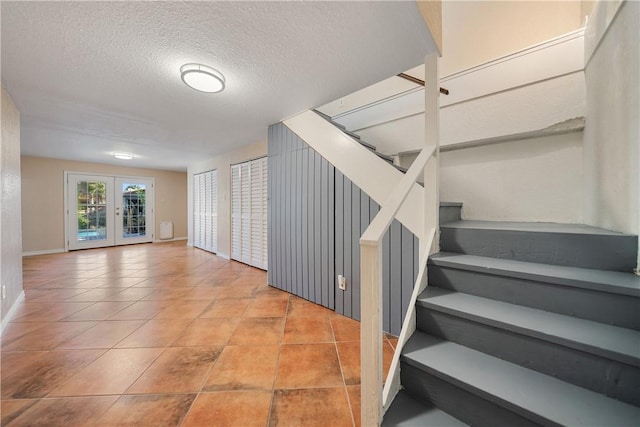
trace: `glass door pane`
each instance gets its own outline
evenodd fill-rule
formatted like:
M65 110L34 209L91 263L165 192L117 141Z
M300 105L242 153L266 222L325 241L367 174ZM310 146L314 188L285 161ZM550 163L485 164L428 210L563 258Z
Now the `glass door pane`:
M153 184L150 179L130 178L116 178L116 203L115 210L116 232L116 245L149 242L153 241L153 217L152 213L153 193Z
M113 211L113 177L81 175L77 174L68 174L68 227L69 231L68 238L68 245L69 249L93 248L114 245L112 210Z

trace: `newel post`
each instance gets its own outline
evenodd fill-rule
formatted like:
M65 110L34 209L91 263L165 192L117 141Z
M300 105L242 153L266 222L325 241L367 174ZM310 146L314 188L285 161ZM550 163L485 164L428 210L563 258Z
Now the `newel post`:
M361 241L361 283L364 285L361 290L361 408L362 426L366 427L379 426L382 414L382 312L381 308L382 280L381 246L379 242Z

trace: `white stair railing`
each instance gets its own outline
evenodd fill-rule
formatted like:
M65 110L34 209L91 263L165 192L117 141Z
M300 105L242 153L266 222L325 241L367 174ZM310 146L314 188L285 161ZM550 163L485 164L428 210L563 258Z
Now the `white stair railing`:
M437 64L438 56L435 54L425 57L425 74L427 78L425 85L425 146L405 175L383 203L381 209L360 238L361 256L361 423L366 427L380 425L383 413L382 366L382 346L383 340L382 317L382 260L381 244L383 237L421 173L424 173L424 231L420 237L420 269L408 311L394 356L384 392L385 407L389 405L391 400L399 389L399 357L403 345L415 329L415 300L426 282L426 266L429 253L437 249L438 203L439 104L438 100L439 88L438 69Z

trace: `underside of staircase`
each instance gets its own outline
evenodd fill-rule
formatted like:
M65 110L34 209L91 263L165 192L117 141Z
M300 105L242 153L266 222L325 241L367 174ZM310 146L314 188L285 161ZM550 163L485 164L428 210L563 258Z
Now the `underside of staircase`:
M429 285L416 302L417 329L401 352L401 390L384 417L383 426L559 426L640 426L640 278L632 273L636 263L637 237L581 225L460 221L459 212L441 220L441 252L430 257L428 272Z

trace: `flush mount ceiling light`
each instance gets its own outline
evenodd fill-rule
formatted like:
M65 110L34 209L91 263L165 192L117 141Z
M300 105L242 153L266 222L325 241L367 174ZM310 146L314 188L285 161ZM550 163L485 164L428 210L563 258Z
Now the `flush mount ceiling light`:
M114 152L113 154L115 158L123 160L129 160L133 159L134 155L132 153L120 152Z
M198 91L209 93L214 93L221 92L225 86L225 78L220 72L210 67L200 64L190 63L184 65L180 68L181 78L186 85Z

